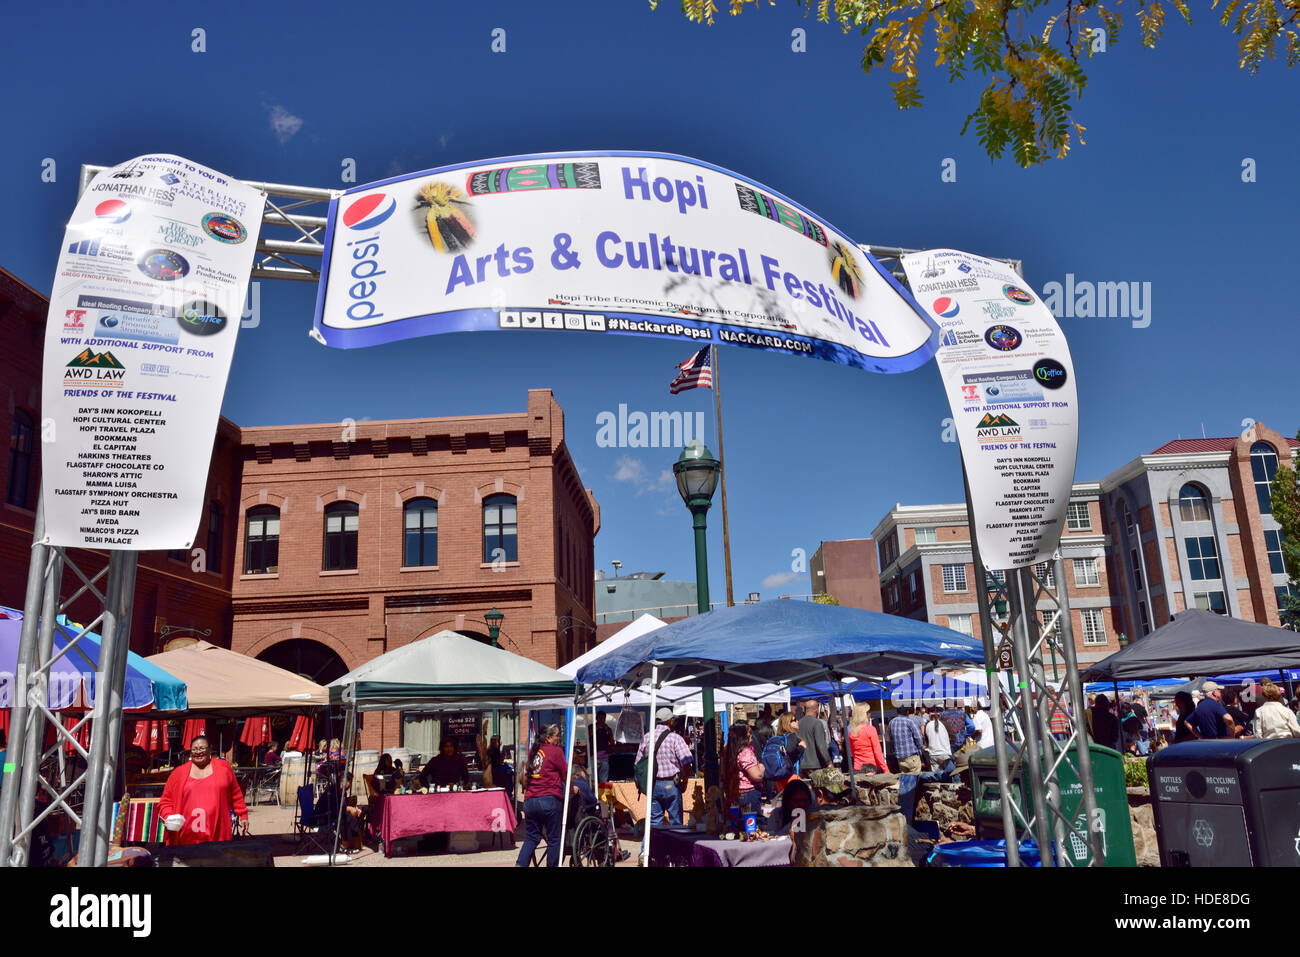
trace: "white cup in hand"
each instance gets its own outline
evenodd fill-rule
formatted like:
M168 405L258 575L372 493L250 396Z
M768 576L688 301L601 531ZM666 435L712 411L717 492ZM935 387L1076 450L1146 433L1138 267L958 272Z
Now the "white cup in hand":
M177 814L169 815L164 822L166 831L178 831L184 826L185 820L185 815Z

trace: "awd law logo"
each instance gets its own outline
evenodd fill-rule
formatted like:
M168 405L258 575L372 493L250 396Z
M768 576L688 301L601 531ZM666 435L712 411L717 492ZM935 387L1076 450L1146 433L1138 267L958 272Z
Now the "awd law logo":
M981 446L992 444L997 444L1022 441L1021 426L1007 414L1002 413L995 416L986 412L976 427L976 436Z
M88 347L68 362L65 369L64 386L83 386L92 385L101 388L121 388L127 371L120 361L109 352L97 353Z

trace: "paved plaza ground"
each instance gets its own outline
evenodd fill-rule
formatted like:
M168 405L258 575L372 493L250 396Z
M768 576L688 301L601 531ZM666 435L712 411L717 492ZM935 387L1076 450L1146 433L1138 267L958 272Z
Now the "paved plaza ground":
M349 857L346 867L505 867L514 866L520 844L525 836L522 821L515 834L516 846L503 848L504 836L499 836L494 848L492 834L478 835L480 850L473 852L433 851L418 838L412 838L396 842L393 857L387 858L369 844L360 852ZM271 843L276 867L301 867L306 856L314 852L309 848L298 849L293 832L294 808L269 805L249 807L249 821L251 836ZM635 866L639 847L634 840L621 840L621 846L630 852L629 857L615 866Z

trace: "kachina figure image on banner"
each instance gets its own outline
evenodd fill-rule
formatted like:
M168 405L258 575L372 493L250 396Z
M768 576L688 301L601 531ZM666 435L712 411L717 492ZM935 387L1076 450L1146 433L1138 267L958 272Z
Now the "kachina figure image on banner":
M829 248L828 255L832 277L842 291L854 298L858 297L861 287L862 277L861 270L856 258L847 245L841 242L835 242Z
M466 194L460 187L438 181L430 181L419 188L416 208L427 208L425 223L430 240L436 250L440 252L453 252L468 248L476 238L476 230L466 210L461 208L472 206Z

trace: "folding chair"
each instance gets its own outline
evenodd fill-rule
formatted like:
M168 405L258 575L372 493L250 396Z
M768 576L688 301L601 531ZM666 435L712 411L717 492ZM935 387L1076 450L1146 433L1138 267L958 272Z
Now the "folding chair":
M322 853L329 854L333 853L334 839L337 821L329 818L323 807L317 808L313 784L297 787L297 811L293 825L298 839L295 853L300 852L305 845L309 845Z

